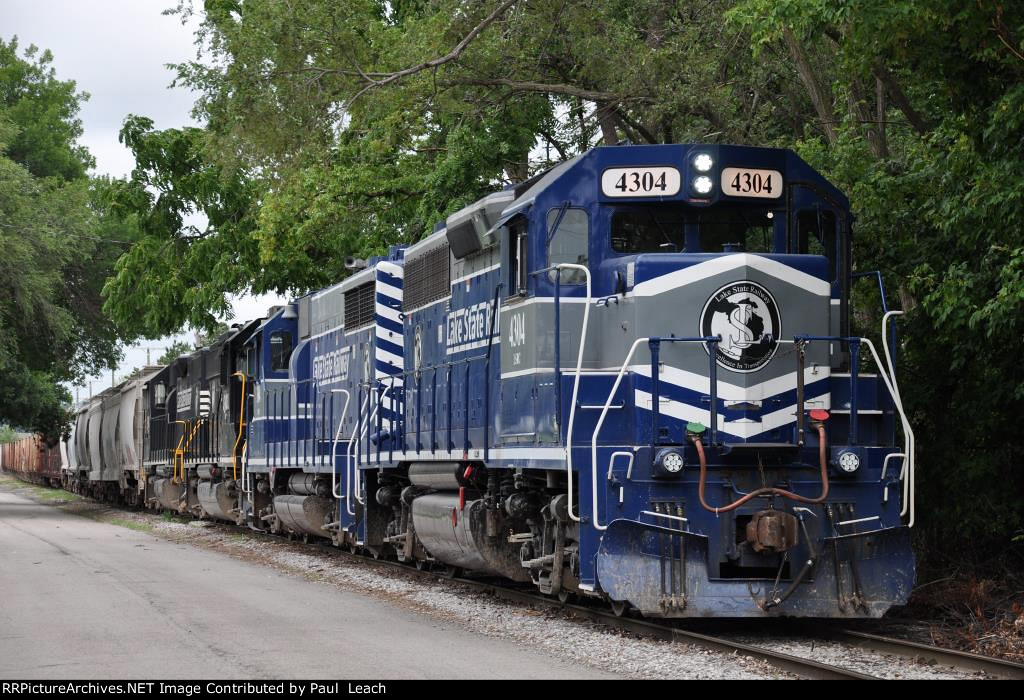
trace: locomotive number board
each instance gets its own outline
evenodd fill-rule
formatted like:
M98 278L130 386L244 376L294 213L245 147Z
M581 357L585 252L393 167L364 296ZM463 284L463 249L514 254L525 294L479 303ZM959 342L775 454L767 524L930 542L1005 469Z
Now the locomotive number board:
M774 170L738 168L731 167L723 169L721 177L721 189L724 194L739 197L768 198L774 199L782 196L783 190L783 180L781 172Z
M601 180L602 195L609 197L654 197L673 196L679 193L681 182L680 170L672 167L634 167L630 168L611 168L604 171Z

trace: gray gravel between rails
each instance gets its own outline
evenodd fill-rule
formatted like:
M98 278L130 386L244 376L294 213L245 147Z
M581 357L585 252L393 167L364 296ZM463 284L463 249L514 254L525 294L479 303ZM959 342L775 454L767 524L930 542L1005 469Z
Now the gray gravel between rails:
M723 654L684 644L643 639L548 608L532 609L519 603L504 601L440 577L424 577L381 566L323 548L250 532L209 521L179 522L152 513L115 510L98 503L80 501L62 507L93 519L131 523L157 537L221 552L235 558L268 566L277 571L375 598L391 606L408 609L436 620L441 630L466 631L498 639L510 640L570 664L580 664L625 678L678 679L767 679L791 677L764 662L736 654ZM831 642L796 638L755 636L737 640L886 678L913 679L985 679L984 673L965 672Z

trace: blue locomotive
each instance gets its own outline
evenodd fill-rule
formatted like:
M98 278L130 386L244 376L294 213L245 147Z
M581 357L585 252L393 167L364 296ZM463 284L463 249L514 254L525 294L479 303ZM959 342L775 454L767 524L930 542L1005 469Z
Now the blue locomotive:
M617 611L664 617L876 617L907 600L915 577L909 530L914 521L913 440L893 370L891 313L886 310L878 344L850 333L851 217L846 197L788 150L700 144L599 147L453 213L423 240L368 261L350 260L351 276L227 333L211 346L146 377L136 500L292 535L329 538L337 545L410 562L530 583L549 595L603 598Z

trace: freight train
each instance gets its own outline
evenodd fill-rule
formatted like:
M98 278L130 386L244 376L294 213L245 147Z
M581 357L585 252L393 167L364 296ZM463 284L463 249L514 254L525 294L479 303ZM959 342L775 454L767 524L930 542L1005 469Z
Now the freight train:
M350 276L227 332L208 346L97 395L76 413L63 481L72 491L306 538L319 538L378 557L521 582L552 596L593 598L650 617L877 617L908 599L916 571L908 533L914 522L914 443L894 370L895 333L887 306L874 341L851 330L852 258L852 218L847 198L790 150L693 144L598 147L456 211L420 241L366 261L349 259Z
M12 442L0 444L0 469L10 472L23 480L40 485L58 487L62 485L62 468L67 464L66 445L63 441L47 442L41 435L18 434Z

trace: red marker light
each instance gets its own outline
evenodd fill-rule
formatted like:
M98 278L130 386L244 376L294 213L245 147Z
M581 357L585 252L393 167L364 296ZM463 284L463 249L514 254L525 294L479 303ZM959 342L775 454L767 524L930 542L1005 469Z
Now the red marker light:
M823 422L828 420L830 416L829 412L825 410L821 409L814 409L809 412L810 419L817 422Z

